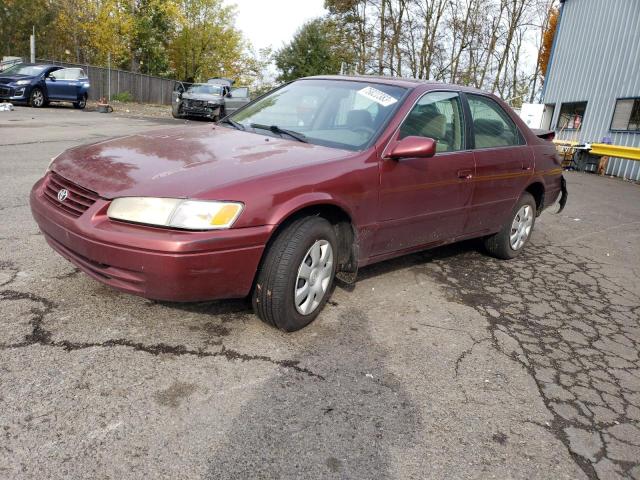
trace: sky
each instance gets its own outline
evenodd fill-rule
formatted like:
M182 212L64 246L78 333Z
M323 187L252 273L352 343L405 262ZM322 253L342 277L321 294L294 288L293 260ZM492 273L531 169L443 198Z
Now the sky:
M236 26L243 31L245 38L250 41L256 51L270 46L277 50L290 41L298 28L308 20L321 16L325 13L324 6L324 0L224 0L228 4L235 4L237 8L237 17Z

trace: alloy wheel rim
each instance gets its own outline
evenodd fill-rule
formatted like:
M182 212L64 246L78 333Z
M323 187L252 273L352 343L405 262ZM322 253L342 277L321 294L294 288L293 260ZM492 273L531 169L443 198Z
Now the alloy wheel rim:
M317 240L309 249L303 258L303 260L298 269L296 281L294 287L294 301L297 312L303 315L308 315L314 312L319 306L326 294L330 284L333 271L333 250L330 243L325 240Z
M41 106L43 101L43 97L42 92L41 92L38 90L34 92L33 97L33 101L34 105L39 106Z
M512 223L510 234L510 245L513 250L518 250L523 247L530 235L533 224L533 210L530 205L524 205L517 212Z

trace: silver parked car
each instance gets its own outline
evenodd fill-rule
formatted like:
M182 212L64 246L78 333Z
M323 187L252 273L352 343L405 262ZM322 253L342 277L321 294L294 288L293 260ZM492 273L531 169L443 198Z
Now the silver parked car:
M233 81L225 79L211 79L206 83L196 83L192 84L177 82L172 97L172 115L176 118L201 117L216 121L235 111L250 102L248 87L233 87Z

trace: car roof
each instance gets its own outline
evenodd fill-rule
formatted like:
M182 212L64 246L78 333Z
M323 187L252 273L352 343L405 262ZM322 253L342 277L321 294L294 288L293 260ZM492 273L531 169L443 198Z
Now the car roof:
M432 80L387 76L372 75L324 75L320 76L303 77L305 79L344 80L349 81L370 82L391 85L412 89L422 87L426 90L436 88L442 88L477 93L487 93L479 89L472 87L445 83Z
M49 64L34 63L26 62L20 62L22 63L17 63L14 65L27 66L34 66L48 68L55 67L66 68L61 66Z

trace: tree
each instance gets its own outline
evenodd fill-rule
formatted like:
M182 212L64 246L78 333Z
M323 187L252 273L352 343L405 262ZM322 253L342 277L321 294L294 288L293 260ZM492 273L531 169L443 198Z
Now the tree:
M334 23L325 19L316 19L305 24L298 30L291 42L275 54L275 65L281 71L277 81L286 82L300 77L325 74L336 74L340 71L342 62L349 63L353 61L353 55L344 50L341 40L341 36Z
M182 13L177 33L169 48L169 54L173 68L179 78L189 81L198 81L217 76L234 78L241 75L246 58L245 51L246 46L241 34L234 26L235 16L234 7L223 5L222 0L181 0L179 6Z
M556 8L552 8L549 14L547 24L542 37L542 42L538 62L539 71L543 78L545 77L550 59L554 39L556 33L559 15L559 10Z

